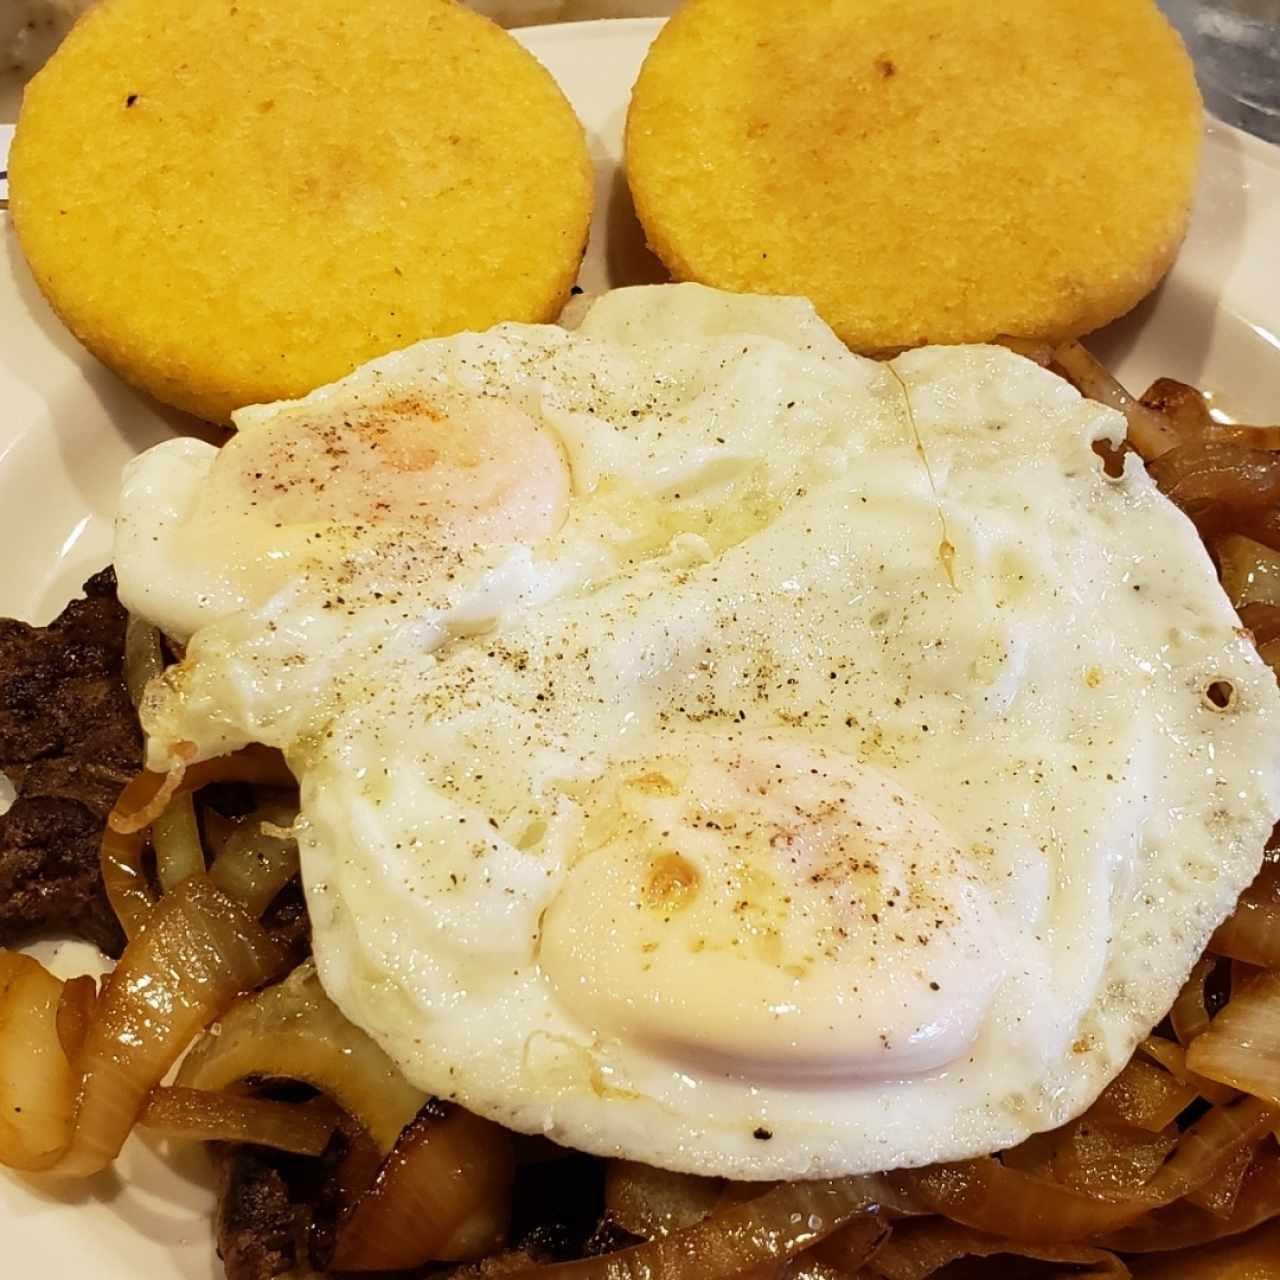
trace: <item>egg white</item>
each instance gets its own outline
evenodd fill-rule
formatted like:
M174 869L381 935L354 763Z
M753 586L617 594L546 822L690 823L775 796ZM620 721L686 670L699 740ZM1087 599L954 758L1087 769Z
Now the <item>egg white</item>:
M593 1152L738 1179L816 1176L901 1167L999 1149L1084 1109L1166 1009L1205 941L1253 875L1280 805L1279 692L1232 613L1195 531L1131 458L1121 478L1107 478L1092 445L1121 437L1123 420L1001 347L925 348L883 365L849 355L806 303L665 286L605 295L573 330L518 325L418 344L301 401L244 412L234 453L175 443L142 456L127 478L116 553L127 604L189 641L185 660L151 689L144 712L152 767L258 740L284 748L301 782L303 871L321 981L345 1013L379 1040L415 1084L510 1126ZM363 469L334 465L320 489L291 468L296 434L365 456ZM256 485L257 459L289 478L284 494ZM1225 710L1205 697L1214 680L1234 690ZM398 453L368 443L387 424Z

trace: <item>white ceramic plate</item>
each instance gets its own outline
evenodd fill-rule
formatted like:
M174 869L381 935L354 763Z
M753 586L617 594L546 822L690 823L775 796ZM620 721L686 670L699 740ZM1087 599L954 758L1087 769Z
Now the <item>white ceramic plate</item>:
M178 430L197 430L197 424L137 396L78 347L43 303L22 261L6 218L0 300L0 614L44 622L58 611L84 578L107 562L119 469L130 456ZM1244 421L1280 419L1280 299L1275 292L1280 264L1280 150L1223 126L1210 123L1200 194L1190 237L1168 282L1135 313L1092 340L1095 351L1137 391L1162 373L1214 390L1219 409ZM70 1190L0 1175L0 1233L4 1275L91 1276L98 1280L212 1280L223 1276L212 1247L208 1170L198 1152L167 1153L135 1138L114 1172ZM597 171L597 213L581 282L588 290L663 279L661 268L645 250L619 167L622 131L630 87L659 22L616 21L530 29L518 36L555 74L587 127Z

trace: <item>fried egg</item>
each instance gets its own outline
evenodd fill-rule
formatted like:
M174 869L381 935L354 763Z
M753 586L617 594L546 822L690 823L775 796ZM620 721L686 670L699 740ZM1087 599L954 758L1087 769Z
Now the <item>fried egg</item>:
M891 1169L993 1151L1063 1122L1089 1105L1167 1008L1212 931L1254 874L1280 805L1280 694L1226 600L1202 543L1133 457L1111 478L1092 446L1122 439L1123 420L1032 363L1000 347L923 348L882 364L852 356L803 300L740 297L688 285L622 290L595 300L575 328L514 325L417 344L298 401L243 410L227 447L171 440L130 464L117 523L117 569L124 602L185 644L185 658L151 685L142 708L151 768L259 742L283 748L301 786L299 840L318 971L329 994L421 1088L504 1124L584 1150L692 1172L761 1180Z

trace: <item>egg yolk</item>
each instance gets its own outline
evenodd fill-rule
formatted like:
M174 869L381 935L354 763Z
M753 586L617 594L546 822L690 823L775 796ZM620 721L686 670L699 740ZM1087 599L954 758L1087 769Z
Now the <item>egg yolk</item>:
M427 526L439 540L455 545L535 542L555 531L563 518L569 487L566 465L555 438L520 408L506 401L443 391L429 399L416 392L317 416L314 409L289 413L265 428L240 433L224 448L210 476L213 501L284 524Z
M330 405L301 405L281 412L267 425L239 432L215 457L168 542L168 554L195 589L190 594L201 606L190 622L180 618L175 635L263 604L289 583L305 582L335 598L370 606L386 596L454 580L469 564L480 564L487 549L536 544L557 531L564 519L570 496L570 474L557 437L517 406L505 401L441 389L438 395L396 395L389 389L384 396Z
M598 1035L614 1036L702 1070L749 1071L753 1079L891 1078L943 1067L973 1045L1003 970L995 918L981 864L965 854L920 802L884 773L835 752L797 743L724 741L629 764L588 818L585 851L544 919L538 958L563 1007Z

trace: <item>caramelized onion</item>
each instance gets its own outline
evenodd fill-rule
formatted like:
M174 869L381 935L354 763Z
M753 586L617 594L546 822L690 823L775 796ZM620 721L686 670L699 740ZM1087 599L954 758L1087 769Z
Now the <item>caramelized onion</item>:
M1280 506L1242 512L1235 523L1235 530L1243 536L1272 550L1280 550Z
M811 1257L833 1268L838 1276L860 1275L860 1268L867 1264L883 1246L890 1233L890 1225L884 1214L868 1213L857 1216L815 1246L805 1257Z
M1280 971L1259 974L1221 1010L1206 1032L1195 1040L1187 1051L1188 1068L1207 1078L1244 1091L1280 1109Z
M922 1280L963 1257L991 1258L1001 1254L1048 1262L1092 1266L1092 1276L1128 1276L1127 1270L1113 1254L1087 1244L1034 1246L982 1233L943 1218L932 1217L896 1225L888 1240L875 1254L869 1274L879 1280Z
M993 1237L1005 1237L1030 1244L1065 1244L1120 1227L1140 1216L1147 1206L1134 1198L1104 1200L1004 1165L991 1156L923 1169L893 1176L933 1212Z
M1280 1255L1280 1222L1273 1222L1242 1234L1192 1247L1174 1257L1162 1255L1147 1255L1127 1260L1136 1280L1272 1280L1276 1273L1272 1260Z
M426 1095L411 1086L372 1039L348 1021L325 994L309 961L279 984L239 1002L222 1019L218 1027L201 1038L184 1060L176 1081L179 1085L206 1090L227 1090L248 1079L296 1080L318 1089L357 1120L374 1139L384 1157L392 1152L404 1127L414 1119L426 1101Z
M1203 537L1209 539L1228 532L1247 531L1248 516L1273 511L1280 502L1280 455L1225 442L1198 441L1173 448L1148 463L1148 471L1163 493L1191 518Z
M1254 602L1242 606L1239 611L1242 624L1253 636L1256 645L1261 648L1280 638L1280 604Z
M1185 1084L1206 1100L1216 1105L1228 1103L1238 1095L1236 1091L1227 1086L1211 1080L1188 1069L1186 1061L1186 1052L1183 1047L1161 1037L1150 1036L1138 1046L1138 1051L1164 1066L1176 1079Z
M171 890L188 877L205 871L205 860L192 795L188 792L176 795L164 811L157 816L152 828L152 841L156 857L156 875L162 891Z
M1083 395L1118 411L1126 417L1128 443L1148 462L1177 447L1181 442L1181 436L1166 418L1138 401L1078 342L1072 341L1054 350L1054 363Z
M67 981L63 984L56 1015L56 1033L62 1049L72 1067L77 1068L84 1044L95 1013L98 999L98 985L92 977L82 976Z
M1142 404L1160 414L1169 421L1183 439L1197 438L1216 425L1204 396L1198 389L1170 378L1159 378L1149 386L1139 399Z
M1185 1201L1152 1211L1122 1230L1104 1237L1096 1243L1122 1253L1166 1252L1192 1247L1250 1230L1259 1224L1280 1216L1280 1151L1272 1143L1263 1145L1243 1179L1229 1218L1225 1219Z
M158 813L163 811L174 794L194 791L217 781L257 782L264 785L291 786L294 780L279 751L251 746L231 755L210 760L167 775L143 771L126 786L108 818L101 845L101 869L106 894L129 940L139 935L158 899L148 880L143 864L147 826Z
M1241 1147L1211 1180L1187 1194L1180 1203L1197 1206L1221 1218L1230 1218L1245 1175L1254 1161L1258 1144Z
M1280 426L1272 425L1235 424L1221 423L1214 421L1205 430L1206 439L1244 445L1250 448L1274 451L1280 449Z
M634 1235L649 1239L664 1237L677 1230L691 1226L708 1216L718 1205L724 1184L722 1180L662 1170L631 1161L615 1160L608 1164L605 1181L605 1210L612 1221Z
M1280 605L1280 555L1271 548L1246 537L1233 534L1219 540L1214 547L1222 585L1233 605L1238 608L1251 603Z
M1002 346L1043 367L1048 367L1054 359L1054 348L1048 343L1034 339L1027 339L1003 335L994 339L994 344Z
M1135 1056L1103 1092L1087 1114L1105 1123L1121 1123L1152 1132L1162 1132L1197 1098L1198 1092L1193 1086L1177 1078L1162 1066Z
M318 1156L325 1151L336 1125L337 1115L331 1108L292 1104L179 1087L153 1089L139 1117L138 1123L164 1137L201 1141L245 1142L308 1156Z
M884 1194L894 1194L882 1178L869 1176L825 1181L782 1183L751 1201L721 1210L687 1229L608 1255L512 1272L514 1280L649 1280L727 1280L751 1269L788 1260L824 1239L858 1214L877 1208Z
M1184 1133L1173 1156L1139 1195L1122 1198L1098 1198L1010 1168L989 1157L892 1175L932 1211L985 1233L1033 1244L1069 1243L1120 1229L1151 1209L1169 1204L1213 1178L1240 1148L1257 1141L1273 1122L1271 1113L1253 1097L1215 1107Z
M238 995L261 985L279 972L286 957L255 921L202 876L186 880L156 908L143 935L129 946L105 986L82 1050L83 1075L75 1140L57 1171L80 1176L105 1168L117 1155L151 1089L158 1084L196 1034L227 1008Z
M1204 955L1196 963L1174 1002L1169 1015L1174 1032L1180 1044L1185 1047L1188 1043L1208 1027L1210 1021L1205 990L1206 983L1216 970L1217 962L1213 955Z
M1177 1131L1156 1133L1126 1126L1108 1125L1086 1115L1059 1131L1052 1168L1055 1179L1066 1186L1095 1195L1116 1195L1135 1194L1153 1178L1177 1143Z
M0 950L0 1164L29 1172L53 1167L70 1143L75 1117L76 1075L60 1043L57 1031L57 1016L63 985L35 960L19 953Z
M276 802L263 806L244 819L231 834L211 867L210 878L225 892L242 902L253 915L260 916L285 885L300 870L297 840L264 831L264 824L279 827L290 827L297 818L297 805Z
M150 1092L172 1066L195 1033L220 1014L238 994L261 985L280 970L285 956L253 918L199 875L186 881L156 907L143 934L128 946L105 986L81 1046L79 1088L60 1042L55 1019L63 985L47 975L37 979L28 965L24 969L31 986L16 996L13 984L6 991L10 1012L20 1019L13 1034L0 1034L0 1051L25 1055L14 1084L39 1089L44 1107L21 1108L19 1141L39 1154L38 1166L68 1176L86 1176L104 1169L118 1155ZM73 1117L74 1126L58 1148L50 1149L43 1137ZM56 1124L47 1121L56 1112Z
M139 706L147 684L164 670L164 659L159 629L131 614L126 625L124 655L124 671L127 690L135 708Z
M1242 900L1235 912L1214 934L1209 945L1215 953L1262 968L1280 969L1280 903Z
M1210 943L1210 950L1235 960L1263 968L1280 969L1280 850L1272 845L1267 848L1259 874L1241 896L1234 913L1215 933Z
M339 1227L332 1265L339 1271L378 1271L411 1269L431 1261L471 1260L482 1257L503 1245L509 1224L515 1163L510 1133L461 1109L429 1105L405 1130L368 1191L355 1204Z

